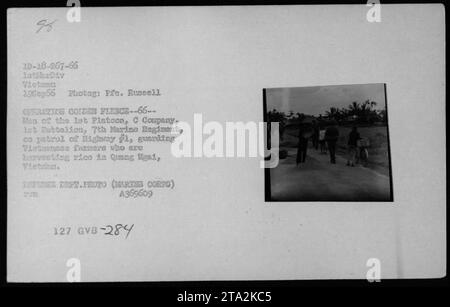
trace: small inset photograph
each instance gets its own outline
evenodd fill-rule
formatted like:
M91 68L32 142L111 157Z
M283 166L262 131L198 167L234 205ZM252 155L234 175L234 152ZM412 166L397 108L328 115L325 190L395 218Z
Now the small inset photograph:
M276 167L265 169L265 201L288 201L292 202L311 201L360 201L393 202L393 196L387 106L386 95L386 84L365 84L278 88L267 88L263 90L265 120L268 124L278 122L279 149L278 154L279 161ZM277 147L269 140L268 148Z

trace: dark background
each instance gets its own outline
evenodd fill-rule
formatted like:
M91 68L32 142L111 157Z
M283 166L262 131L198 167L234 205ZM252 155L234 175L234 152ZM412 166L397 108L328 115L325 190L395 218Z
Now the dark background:
M358 292L364 288L381 288L410 286L445 287L449 285L448 278L440 279L424 279L382 280L378 283L370 283L365 280L321 280L316 281L300 280L278 281L208 281L196 282L192 281L178 282L107 283L81 283L63 284L55 283L23 284L6 282L6 235L7 217L6 146L7 68L6 39L6 8L11 7L66 7L67 1L62 0L30 1L2 1L1 23L3 28L1 33L2 53L0 59L2 70L0 85L1 89L2 99L0 116L3 127L0 134L2 143L1 160L1 195L2 203L0 215L1 262L0 267L1 289L14 295L14 299L11 304L18 304L25 298L32 299L34 303L38 303L38 298L44 299L43 304L54 301L61 305L69 304L76 301L86 306L95 304L90 297L78 296L78 291L67 293L68 289L88 288L92 294L100 294L100 300L95 303L104 305L111 300L125 304L131 305L130 300L136 295L134 290L121 301L117 301L119 289L139 288L144 293L143 299L139 304L145 306L154 306L156 301L164 303L177 303L177 294L186 291L193 293L210 293L220 295L220 291L271 291L271 303L264 302L256 304L263 305L291 301L297 306L321 304L322 298L341 299L347 300L354 297L354 292L347 294L339 292L331 295L329 287L358 287ZM124 6L169 6L228 5L278 5L301 4L307 5L326 4L355 4L366 5L368 1L354 1L350 0L338 1L314 1L310 0L302 1L264 1L260 0L250 1L224 0L198 1L173 1L155 0L141 1L131 0L127 1L121 0L104 1L92 0L81 0L81 7ZM399 3L442 3L446 5L445 1L386 1L382 0L380 4ZM314 296L312 301L305 299L309 287L317 287L321 288ZM358 301L363 304L372 301L379 301L379 297L367 293L364 299ZM25 295L21 294L25 288L35 290L32 295ZM225 305L236 304L231 302L225 303L219 301L213 303ZM56 293L63 294L63 299L57 299ZM195 303L180 303L191 306ZM384 304L390 304L390 301L383 301ZM2 301L6 300L2 295ZM247 305L255 303L243 303ZM111 287L115 289L105 289Z

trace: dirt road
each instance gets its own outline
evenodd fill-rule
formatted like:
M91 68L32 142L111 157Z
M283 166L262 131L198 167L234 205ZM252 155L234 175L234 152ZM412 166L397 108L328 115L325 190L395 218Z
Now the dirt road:
M390 182L389 177L371 169L358 165L354 167L346 166L346 158L336 155L336 164L331 164L329 155L320 153L310 146L307 153L306 163L300 164L296 167L296 148L287 148L288 152L288 157L280 161L277 167L270 170L271 188L272 200L297 201L390 201Z

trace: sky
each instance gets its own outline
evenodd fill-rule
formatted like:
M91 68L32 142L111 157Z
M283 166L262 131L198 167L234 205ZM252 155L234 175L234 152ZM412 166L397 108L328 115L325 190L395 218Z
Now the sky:
M295 113L302 113L317 116L320 114L325 115L325 111L333 107L339 108L346 107L354 101L361 103L368 99L377 102L375 109L381 110L385 108L385 101L384 84L359 84L355 85L318 86L310 87L282 88L271 88L266 90L267 111L275 109L287 113L292 110Z

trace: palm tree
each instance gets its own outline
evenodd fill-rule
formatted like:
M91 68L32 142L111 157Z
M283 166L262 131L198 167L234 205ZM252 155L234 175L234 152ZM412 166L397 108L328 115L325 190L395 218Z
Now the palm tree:
M349 112L347 113L350 115L360 115L361 110L361 106L358 102L354 101L348 107Z
M374 122L378 117L377 111L372 109L378 104L374 101L366 100L363 105L364 106L363 110L362 115L365 121Z
M330 118L334 118L338 117L339 113L339 110L338 109L334 107L330 107L330 109L329 110L325 112L326 116Z

